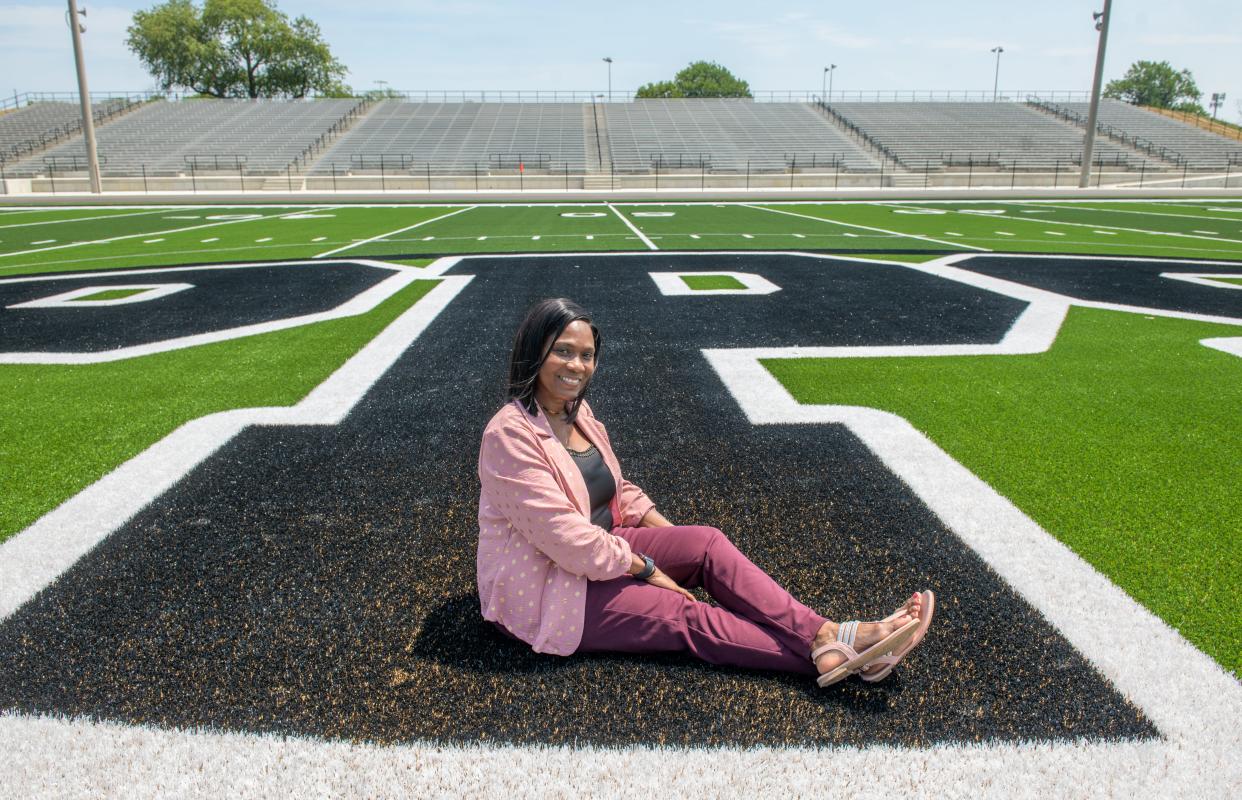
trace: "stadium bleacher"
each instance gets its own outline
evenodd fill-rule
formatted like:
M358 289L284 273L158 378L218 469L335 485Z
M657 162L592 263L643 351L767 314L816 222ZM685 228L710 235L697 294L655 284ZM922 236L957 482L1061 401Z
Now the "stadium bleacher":
M1083 131L1055 118L1020 104L983 102L836 102L829 107L883 146L906 168L914 170L970 164L1018 165L1029 168L1047 168L1081 159ZM1095 152L1102 163L1124 165L1141 161L1137 152L1097 138Z
M1103 99L1099 107L1098 122L1133 137L1140 137L1161 147L1167 148L1180 156L1190 168L1223 169L1231 157L1242 156L1242 141L1226 138L1187 124L1117 100ZM1089 103L1060 103L1056 106L1079 116L1085 121L1089 111Z
M877 161L821 115L804 103L761 103L738 99L699 99L649 100L603 105L614 168L620 172L647 172L656 169L697 168L701 157L713 171L722 172L762 171L785 171L789 166L822 167L864 172L879 170Z
M301 101L200 100L173 102L155 102L97 128L97 146L103 175L173 175L190 172L192 162L196 170L237 172L240 166L249 174L276 174L285 170L299 155L360 102L356 99ZM44 174L50 169L64 170L83 169L85 149L81 135L72 140L6 167L6 174L18 177Z
M8 163L27 157L57 142L69 139L80 133L82 114L80 105L75 102L35 102L0 116L0 163ZM127 110L136 103L124 100L119 100L92 104L92 114L97 124Z
M428 167L437 172L467 172L474 169L543 169L581 173L587 165L583 103L507 103L407 102L389 99L376 106L318 159L311 174L384 171L420 173Z

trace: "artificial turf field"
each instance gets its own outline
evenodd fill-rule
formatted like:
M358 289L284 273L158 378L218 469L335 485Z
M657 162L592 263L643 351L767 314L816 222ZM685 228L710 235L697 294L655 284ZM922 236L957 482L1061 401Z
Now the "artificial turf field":
M1238 497L1242 361L1236 352L1199 343L1238 338L1242 304L1242 203L1212 202L1041 202L508 206L9 209L0 218L0 306L76 289L114 286L184 280L196 288L162 299L175 314L150 314L142 302L94 307L89 318L5 311L0 331L10 353L98 353L321 312L380 280L359 258L407 265L423 276L359 314L97 364L2 363L0 537L28 543L57 507L193 420L227 409L292 406L456 276L474 276L338 422L242 426L54 577L52 586L0 609L0 706L27 715L140 724L158 730L289 734L317 741L713 748L1014 746L1081 741L1143 747L1177 738L1172 724L995 560L849 427L782 420L755 427L739 390L698 352L742 347L782 350L759 363L804 407L865 406L895 413L1222 668L1235 691L1242 653L1233 596L1242 584L1242 509ZM564 293L593 309L608 338L595 401L628 472L672 518L715 524L808 604L831 614L875 614L910 587L929 585L943 598L938 630L898 678L873 688L853 681L834 693L808 691L801 676L761 676L707 667L679 657L550 659L516 649L481 627L473 594L473 447L495 403L509 335L526 304ZM992 347L1033 307L1073 300L1053 344L1040 352L924 353L917 348ZM763 297L660 298L647 271L691 271L686 288L736 289L713 272L757 274L783 288ZM313 264L95 276L96 271L300 260ZM641 685L662 711L636 719L618 687ZM428 265L440 255L563 254L562 258L482 258ZM1112 260L998 257L989 253L1102 256ZM793 348L836 347L831 356L792 358ZM840 348L908 348L861 358ZM1169 272L1200 276L1198 283L1161 277Z

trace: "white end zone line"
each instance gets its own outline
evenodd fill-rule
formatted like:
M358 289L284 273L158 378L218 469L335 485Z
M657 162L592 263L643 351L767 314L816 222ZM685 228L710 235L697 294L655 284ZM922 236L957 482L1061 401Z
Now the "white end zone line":
M618 797L650 792L681 797L811 795L822 792L826 774L840 793L862 792L927 797L1031 796L1100 797L1231 796L1242 790L1241 687L1230 676L899 417L872 409L799 405L756 359L813 353L813 348L774 350L709 350L703 352L753 423L846 423L955 531L1056 627L1157 726L1163 738L1141 741L939 745L931 747L634 747L616 748L415 743L389 747L314 739L196 730L173 730L7 712L0 716L0 749L8 755L9 781L28 795L168 794L405 795L525 796L547 793ZM0 620L8 615L248 424L335 424L471 279L450 276L295 407L224 412L189 423L0 546ZM900 265L957 280L967 277L1038 306L1023 313L1007 335L990 352L1039 352L1050 344L1072 300L953 268L957 256L927 265ZM444 258L421 273L440 276L460 261Z
M416 268L366 259L345 259L350 262L392 271L393 275L366 289L335 308L321 312L169 339L142 345L137 345L96 352L0 352L0 364L92 364L116 361L297 327L323 321L366 313L414 281L424 277L426 273ZM0 279L0 284L77 279L85 277L113 277L127 275L165 274L189 271L267 267L312 267L322 262L294 261L224 265L208 265L159 269L113 271L98 273L74 273L51 276L35 276L16 279Z
M846 227L855 228L906 238L926 241L946 246L956 250L963 249L984 252L993 252L988 248L971 245L960 242L948 242L933 238L914 234L910 234L874 227L845 222L787 211L759 206L748 203L739 204L751 209L792 216L824 223Z
M651 250L658 250L657 246L623 214L611 203L606 203L607 207L632 231L636 234L639 239Z
M429 219L392 231L388 232L363 240L317 254L311 257L316 259L325 257L372 242L402 233L446 218L476 208L476 206L466 206L445 214Z

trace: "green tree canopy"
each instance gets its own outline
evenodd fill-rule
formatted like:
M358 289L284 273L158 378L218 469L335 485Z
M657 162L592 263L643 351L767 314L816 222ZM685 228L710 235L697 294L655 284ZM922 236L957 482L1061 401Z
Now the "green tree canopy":
M1176 71L1168 62L1136 61L1121 79L1110 81L1105 88L1104 96L1121 100L1132 104L1187 111L1203 114L1205 110L1198 104L1202 94L1196 85L1189 70Z
M713 62L698 61L692 63L677 73L673 80L649 83L639 88L636 94L636 98L689 98L712 97L752 97L747 82L739 79L724 67Z
M337 96L350 92L340 81L348 71L331 53L316 23L301 15L292 21L276 7L273 0L206 0L200 10L191 0L169 0L146 11L135 12L126 43L165 89L182 88L218 98L303 97L313 92Z

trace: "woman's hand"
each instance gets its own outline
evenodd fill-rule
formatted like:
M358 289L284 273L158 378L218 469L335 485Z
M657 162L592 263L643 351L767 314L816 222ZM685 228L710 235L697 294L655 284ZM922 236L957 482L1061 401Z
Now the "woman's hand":
M680 593L692 602L698 602L692 593L679 585L657 567L655 571L647 580L649 584Z

